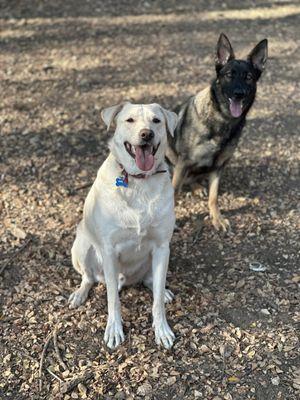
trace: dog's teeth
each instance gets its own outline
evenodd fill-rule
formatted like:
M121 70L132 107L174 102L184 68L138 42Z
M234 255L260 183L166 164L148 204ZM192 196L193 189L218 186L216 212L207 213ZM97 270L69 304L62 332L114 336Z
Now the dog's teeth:
M134 146L131 146L131 152L134 154L136 154L136 151Z
M126 142L125 146L126 144L126 148L130 153L132 151L132 147L130 143Z

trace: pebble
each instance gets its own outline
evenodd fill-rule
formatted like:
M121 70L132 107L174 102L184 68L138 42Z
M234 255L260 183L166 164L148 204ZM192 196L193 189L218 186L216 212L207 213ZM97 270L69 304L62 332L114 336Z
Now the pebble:
M275 377L271 379L271 381L273 385L278 386L280 382L280 378L279 377Z
M260 312L265 315L271 315L269 311L270 310L263 308L265 309L261 309Z

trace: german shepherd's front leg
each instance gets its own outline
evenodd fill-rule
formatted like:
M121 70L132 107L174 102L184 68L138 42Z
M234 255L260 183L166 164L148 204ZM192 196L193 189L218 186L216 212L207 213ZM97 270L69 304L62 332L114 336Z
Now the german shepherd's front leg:
M219 230L220 228L224 231L230 229L230 225L228 220L222 217L221 213L218 206L218 193L219 183L221 175L221 171L213 171L209 176L209 201L208 201L210 216L212 219L212 224L214 225L215 229Z
M174 168L174 171L173 175L172 184L174 188L175 192L180 192L186 176L187 172L187 167L185 162L182 158L178 158L177 162Z

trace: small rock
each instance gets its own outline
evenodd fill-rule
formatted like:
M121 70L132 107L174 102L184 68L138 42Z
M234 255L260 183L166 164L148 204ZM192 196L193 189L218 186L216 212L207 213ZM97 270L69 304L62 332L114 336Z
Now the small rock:
M137 392L137 394L141 396L145 396L151 393L152 391L152 386L148 383L147 382L138 387Z
M209 347L207 345L203 344L199 347L200 354L201 353L206 353L210 351Z
M275 377L271 379L271 381L273 385L278 386L280 382L280 378L279 377Z
M174 376L167 379L167 385L170 386L176 383L176 377Z
M16 238L21 239L25 239L26 237L26 232L22 229L21 228L16 226L12 226L10 230L11 232Z
M261 309L260 312L265 315L271 315L268 309Z

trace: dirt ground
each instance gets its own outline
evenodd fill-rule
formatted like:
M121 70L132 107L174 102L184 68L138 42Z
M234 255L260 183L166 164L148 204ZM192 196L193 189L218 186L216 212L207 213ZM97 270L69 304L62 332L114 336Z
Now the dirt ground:
M80 0L38 1L0 0L0 67L1 89L0 115L1 247L0 261L1 329L0 356L0 399L138 399L295 400L300 398L299 310L299 246L300 70L300 5L298 1L176 1L168 0L126 1ZM176 208L178 230L173 236L168 284L177 297L167 308L168 318L177 338L173 349L169 351L157 348L151 326L151 295L143 286L124 289L121 296L126 342L114 352L108 351L102 342L106 320L106 290L101 284L93 289L87 303L77 311L67 309L67 298L81 280L70 263L70 250L88 188L107 153L108 135L100 118L100 109L126 98L138 102L158 101L169 108L206 86L214 74L213 53L219 32L226 32L239 56L246 55L259 40L268 37L270 45L270 59L258 89L258 95L238 150L226 170L221 187L220 204L225 216L231 220L232 232L225 234L215 232L207 218L207 198L205 191L192 193L188 189L181 195ZM259 262L267 269L256 273L249 268L251 262ZM39 380L40 359L45 346L45 355L42 367L42 381Z

